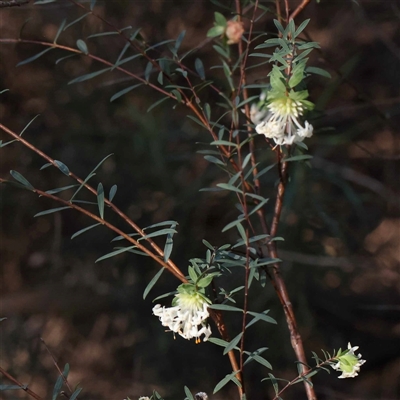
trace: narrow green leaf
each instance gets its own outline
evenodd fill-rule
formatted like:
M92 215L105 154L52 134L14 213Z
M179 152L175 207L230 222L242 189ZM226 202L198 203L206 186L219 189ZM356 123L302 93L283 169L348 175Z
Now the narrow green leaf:
M88 181L91 177L95 176L95 173L94 173L103 163L106 159L113 155L113 152L102 159L98 164L92 171L85 179L74 194L71 198L70 201L72 201L75 197L77 194Z
M56 43L61 33L64 29L64 27L66 23L66 19L63 19L63 20L54 39L53 43Z
M187 115L188 118L192 120L198 124L202 127L208 129L207 126L204 125L200 120L195 117L191 115Z
M122 96L136 88L143 85L143 83L138 83L140 84L136 84L123 89L118 92L111 97L110 102L112 102Z
M213 391L213 394L217 393L217 392L221 389L229 382L234 378L237 372L236 371L232 373L225 376L215 387Z
M268 374L268 375L270 379L274 389L275 393L278 394L279 390L279 389L276 378L275 378L273 374L269 373Z
M19 140L15 139L4 143L3 143L1 139L0 141L0 148L2 148Z
M239 312L243 313L243 310L237 307L232 306L225 304L213 304L209 306L209 308L217 310L235 312Z
M204 80L205 78L205 72L203 63L200 58L196 58L195 63L195 69L198 74L200 77L200 78Z
M214 277L214 276L210 274L200 279L196 284L199 288L200 287L204 288L209 286L212 281Z
M259 178L260 177L269 171L273 168L274 168L276 164L273 164L265 168L258 172L255 178Z
M222 339L218 338L210 337L207 341L222 347L225 347L230 343Z
M185 395L187 396L187 400L195 400L193 396L188 387L184 386Z
M240 341L243 335L243 332L240 332L235 338L231 340L228 346L224 349L223 353L224 355L228 353L230 351L236 348L236 346Z
M182 101L182 97L178 90L175 90L175 89L170 92L175 96L178 103L181 103Z
M195 283L197 282L198 277L193 267L191 266L189 266L188 269L188 273L191 280Z
M210 121L211 117L211 108L209 104L207 103L205 103L204 106L204 110L208 121Z
M22 389L21 386L17 385L0 385L0 391L15 390L20 390Z
M218 187L227 190L242 194L243 193L242 190L232 185L230 185L226 183L220 183L216 185Z
M207 33L207 37L214 37L221 36L224 32L225 31L224 27L220 26L215 26L211 28L210 28Z
M178 232L174 229L170 228L166 228L161 230L147 234L143 237L139 239L141 240L148 239L150 238L159 236L173 233L172 234L176 233Z
M25 126L19 135L20 136L24 135L23 134L36 118L40 116L40 114L38 114L30 120Z
M298 46L298 50L300 50L302 51L307 49L320 48L320 45L316 42L307 42ZM297 61L297 56L296 59Z
M167 220L169 221L164 221L157 223L151 225L144 228L142 229L145 230L157 227L168 225L179 225L178 222L171 220Z
M163 85L163 71L160 71L158 75L157 80L160 85Z
M154 299L153 298L153 303L158 300L169 296L173 295L177 293L176 289L175 291L174 291L167 293L164 294L159 296Z
M232 221L232 222L227 224L222 230L222 232L224 232L230 229L243 221L245 220L243 219L237 219L239 220Z
M305 29L308 24L310 20L311 19L308 19L304 20L296 30L294 35L294 39L295 38Z
M152 109L156 107L163 102L169 99L169 97L165 97L161 99L152 104L147 110L147 112L150 112Z
M216 25L226 27L227 23L227 21L223 14L222 14L218 12L214 12L214 14Z
M41 170L42 170L49 167L53 165L52 163L47 163L43 165L40 169Z
M125 239L125 237L121 235L115 237L110 241L112 242L121 240ZM130 234L126 235L130 237L142 236L138 233L132 233Z
M178 51L185 36L186 32L186 30L183 30L179 35L177 39L176 38L175 46L175 50Z
M89 73L78 77L68 82L68 85L76 83L85 81L91 79L104 73L111 70L110 66L101 70Z
M129 38L129 40L125 45L119 55L117 60L112 68L113 71L117 66L118 66L128 61L129 60L140 56L140 54L138 54L132 57L130 57L124 60L124 62L120 62L122 58L126 52L131 46L131 42L135 39L141 28L138 28Z
M76 400L78 395L79 395L83 388L77 388L72 394L69 399L70 400Z
M80 235L91 229L100 225L102 225L101 223L97 223L92 225L91 225L80 230L75 233L71 236L71 240Z
M242 164L242 168L244 171L244 169L247 165L251 158L251 154L252 155L250 152L249 154L247 154Z
M133 249L137 247L138 246L133 245L133 246L122 248L119 249L109 253L99 258L95 261L95 263L120 254L128 251Z
M14 170L10 170L10 173L13 178L27 188L31 190L34 190L34 188L29 182L26 178L25 178L18 172Z
M104 219L104 189L102 183L99 183L97 189L97 200L99 211L99 212L101 219Z
M69 176L70 172L68 167L63 163L61 161L55 160L54 161L54 162L61 172L67 176Z
M304 77L304 73L305 63L303 62L301 63L295 67L292 75L290 78L288 83L290 88L293 88L297 86L302 81Z
M260 202L257 206L253 208L249 214L248 214L249 216L255 213L265 205L269 200L270 199L264 199L264 200Z
M82 39L78 39L76 43L77 46L79 50L83 53L87 55L89 53L88 48L86 44Z
M253 53L249 54L250 57L254 57L269 58L267 59L271 58L271 55L262 53ZM262 46L261 44L260 46Z
M279 32L283 34L285 33L285 30L282 25L278 20L274 19L274 21L273 21Z
M158 280L161 276L165 269L163 268L161 268L148 284L145 289L143 293L143 299L145 299Z
M309 155L296 155L298 156L293 156L283 160L286 162L297 161L304 160L308 160L313 158L313 156Z
M105 32L93 34L87 37L86 39L97 37L113 35L118 35L119 33L115 31L107 31L109 32ZM128 26L121 29L120 30L121 32L127 30L132 29L132 26Z
M109 200L111 203L117 191L117 185L115 184L110 188L109 195Z
M70 54L66 56L60 58L56 60L55 64L57 65L59 63L66 59L71 58L77 56L77 54L75 53L71 54Z
M79 186L78 184L72 184L74 185L70 185L59 188L51 189L52 190L47 190L46 193L50 194L54 194L59 193L65 190L66 190Z
M69 370L70 372L70 367L68 363L66 363L64 367L63 374L63 375L65 378L66 379L68 378Z
M237 147L237 144L235 143L224 140L216 140L211 142L210 145L223 146L228 146Z
M247 314L252 315L254 318L246 325L246 329L255 323L261 320L265 322L273 324L277 324L277 321L273 318L269 316L264 313L260 313L252 312L248 311Z
M39 53L33 56L28 58L28 59L22 61L17 64L17 67L24 65L37 59L46 53L54 49L51 47L49 48L47 48Z
M169 259L172 252L173 246L173 233L169 233L167 236L163 252L164 252L164 262L168 262ZM175 227L175 225L172 226Z
M72 26L76 23L80 21L90 14L92 13L89 12L77 18L70 23L66 26L65 27L63 30L65 31L67 29L71 26ZM55 44L56 42L56 38L54 42Z
M148 81L149 81L151 70L152 72L153 67L152 63L149 61L147 64L147 65L144 72L145 80Z
M223 65L223 70L229 84L232 92L233 90L234 92L234 86L232 78L232 73L228 64L224 61L222 61Z
M63 206L65 207L60 207L46 210L38 213L33 216L36 217L37 217L53 213L63 210L67 209L71 209L73 207L67 206Z
M61 390L63 383L63 378L60 374L60 376L58 376L56 383L53 389L52 400L56 400Z
M307 72L312 73L323 76L328 78L332 78L331 74L327 71L321 68L315 67L310 67L312 66L306 68L306 70Z
M226 164L221 160L215 157L210 155L206 155L205 157L204 155L204 159L211 163L212 163L226 167Z
M223 189L215 187L211 187L213 188L202 188L198 190L201 192L219 192L223 191Z

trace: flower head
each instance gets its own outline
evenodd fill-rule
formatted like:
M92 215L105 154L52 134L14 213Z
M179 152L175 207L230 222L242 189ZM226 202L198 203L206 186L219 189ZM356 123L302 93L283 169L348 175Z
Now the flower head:
M244 30L242 22L237 21L233 20L228 20L227 23L226 27L225 34L227 38L228 39L227 44L234 44L239 43L244 32Z
M361 359L361 354L356 355L355 352L360 347L356 346L352 347L350 343L348 343L348 349L343 352L337 356L337 363L331 365L332 368L342 372L342 375L339 376L340 379L347 378L352 378L357 376L361 366L367 361Z
M203 341L207 341L211 333L210 326L206 324L206 320L209 316L207 301L204 296L192 289L192 285L185 284L178 287L178 294L176 294L171 307L165 307L158 304L153 308L153 314L158 316L163 326L167 327L172 331L189 340L196 337L196 343L200 342L200 336L204 335Z
M308 105L308 102L304 100L296 100L291 98L290 96L282 95L282 96L274 98L267 107L269 112L267 114L264 120L260 122L256 125L256 133L263 134L268 138L273 139L277 145L291 145L294 143L303 141L307 137L311 137L313 133L313 126L306 121L304 125L301 125L298 119L304 112Z

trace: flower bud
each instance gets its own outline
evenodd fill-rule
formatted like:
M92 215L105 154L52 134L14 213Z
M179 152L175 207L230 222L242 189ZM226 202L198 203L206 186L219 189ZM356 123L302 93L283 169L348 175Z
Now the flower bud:
M227 44L234 44L239 43L244 32L244 30L242 22L232 20L228 20L230 21L227 21L227 26L225 32L225 34L227 38L228 39Z

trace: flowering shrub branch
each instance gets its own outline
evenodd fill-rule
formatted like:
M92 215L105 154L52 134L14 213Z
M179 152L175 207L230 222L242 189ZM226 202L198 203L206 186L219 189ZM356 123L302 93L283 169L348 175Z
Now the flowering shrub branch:
M241 0L235 0L235 17L229 21L222 13L216 12L214 24L207 34L220 58L220 66L225 78L226 91L219 88L207 78L203 62L197 57L194 72L182 62L188 53L180 55L180 47L186 32L181 33L175 41L168 41L170 56L151 57L148 52L152 47L142 40L138 30L128 36L94 11L95 1L89 8L74 0L68 1L102 21L122 37L126 44L115 63L91 53L85 41L80 39L76 41L77 48L58 44L59 37L66 28L64 19L53 42L24 39L0 38L0 43L24 43L42 45L45 50L19 63L24 65L55 49L86 57L103 64L107 68L77 77L68 83L79 83L108 72L116 70L135 80L137 84L119 91L112 97L112 101L141 85L145 85L162 96L150 109L167 100L175 101L175 106L185 106L191 111L190 118L210 134L212 150L205 150L205 159L221 168L230 180L207 190L222 190L230 192L237 198L239 213L237 218L224 227L223 232L233 229L237 230L238 242L217 248L203 240L207 250L206 257L190 259L187 275L170 259L177 223L169 221L141 228L112 203L117 187L112 188L107 199L101 181L96 189L87 183L101 163L84 179L77 176L63 163L50 157L1 123L0 129L13 138L11 142L0 144L3 148L15 140L36 153L67 176L77 182L78 188L69 201L59 197L58 193L71 189L76 185L50 190L34 188L19 172L11 171L12 177L24 188L61 204L63 207L44 211L36 216L71 208L91 218L96 224L78 231L74 237L101 224L117 234L116 240L128 244L100 257L98 261L126 252L149 256L180 281L170 307L157 303L151 310L167 330L188 340L208 341L224 347L224 354L228 354L232 372L215 385L214 394L231 381L235 384L240 398L245 399L245 365L253 360L268 368L272 368L268 361L260 355L267 347L251 351L247 348L246 331L250 326L261 321L272 324L276 323L267 310L260 312L251 311L249 296L252 282L270 280L284 311L292 345L297 359L299 375L280 390L274 376L270 372L267 379L272 382L276 395L273 399L279 399L282 392L296 383L303 382L308 400L315 400L316 396L310 378L327 364L343 373L339 378L356 377L365 361L354 353L359 347L352 347L321 360L315 354L317 365L313 368L309 367L287 288L281 274L276 241L288 177L289 161L307 160L305 140L313 135L314 128L303 116L314 108L304 81L313 73L328 76L325 72L307 68L307 56L319 44L305 41L299 37L308 24L308 19L296 27L293 19L310 1L304 1L290 14L288 1L284 1L286 18L281 18L280 1L276 1L278 20L274 21L277 31L276 36L255 47L254 50L274 48L272 54L251 52L254 44L254 28L257 14L263 6L256 0L242 10ZM260 177L269 171L269 167L260 170L256 155L256 138L259 134L264 136L266 145L275 155L279 179L273 212L268 225L266 206L270 199L263 197ZM254 85L261 92L251 98L246 73L249 57L260 57L267 60L260 65L271 64L268 83ZM243 286L228 290L218 286L218 277L230 274L233 267L240 267L243 272ZM216 92L222 97L222 106L226 111L219 115L202 98L202 91L206 88ZM98 215L85 208L75 197L83 187L97 198ZM241 331L232 339L227 331L224 316L241 313ZM135 231L132 235L105 220L104 214L105 206L115 213ZM140 57L148 62L143 76L121 66ZM209 318L214 320L222 339L213 337ZM149 293L160 276L160 272L147 286L144 297ZM165 236L165 248L159 247L152 238ZM242 294L243 307L236 307L234 298L238 293ZM128 46L138 52L133 56L123 58ZM207 395L200 391L195 399L207 400ZM250 18L249 29L245 31L244 18ZM195 398L185 386L185 392L189 400ZM238 58L232 57L232 48L237 48ZM162 399L156 392L149 399ZM0 177L1 183L10 182ZM148 232L159 227L163 229ZM243 111L246 120L243 124Z

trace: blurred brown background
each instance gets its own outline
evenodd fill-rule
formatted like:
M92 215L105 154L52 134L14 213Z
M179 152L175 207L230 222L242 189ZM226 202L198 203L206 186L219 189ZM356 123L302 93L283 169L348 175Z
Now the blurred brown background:
M366 363L356 379L337 380L337 373L320 373L313 379L320 399L400 399L400 280L399 219L400 9L398 1L348 1L312 1L295 23L312 18L306 34L321 44L322 52L315 51L309 64L329 70L332 80L317 77L309 82L309 91L318 108L311 117L316 133L307 143L313 157L311 169L303 164L293 164L279 234L286 239L280 245L283 269L307 351L358 345ZM84 387L80 400L119 400L151 394L153 388L169 399L184 397L183 386L211 394L214 385L230 371L227 357L221 357L222 349L209 343L199 345L165 334L157 319L151 315L152 298L175 288L177 281L166 274L144 302L141 294L159 268L152 262L128 253L96 264L95 259L112 250L112 233L100 227L70 241L71 235L92 222L70 210L33 219L33 214L57 206L26 191L1 186L0 191L1 222L0 243L1 258L0 316L8 319L0 323L0 365L45 398L50 398L58 374L39 337L43 338L62 367L67 362L71 365L70 383ZM36 114L40 114L23 136L83 178L107 155L114 153L100 169L92 182L102 182L107 192L114 183L119 187L114 202L141 226L169 219L179 221L179 234L175 236L173 260L185 271L188 258L205 256L204 238L216 246L237 239L233 233L220 234L221 228L237 216L231 196L198 191L226 177L196 153L210 137L186 117L187 111L168 102L146 114L146 110L159 96L147 88L140 88L110 104L112 94L135 83L119 73L108 73L80 84L66 85L73 78L104 67L84 57L74 57L55 65L55 61L68 53L56 50L27 65L16 67L17 63L43 50L37 45L0 43L0 90L10 89L0 96L1 122L18 133ZM202 43L213 22L213 11L228 13L208 1L158 0L138 1L117 0L98 2L95 11L118 27L141 27L149 44L176 38L183 29L187 30L182 52ZM0 38L16 38L25 20L22 38L52 41L64 17L71 22L85 13L68 1L0 10ZM273 365L275 376L292 379L297 370L282 312L269 285L265 289L254 286L252 309L259 311L269 308L280 326L260 325L249 331L248 348L270 347L264 355ZM0 149L1 177L8 178L11 168L21 172L34 186L46 190L74 183L54 168L39 171L44 161L18 143ZM110 30L92 15L64 31L58 42L74 47L77 39L84 39L93 53L115 62L125 43L119 36L86 39L90 34ZM268 399L271 394L270 384L259 382L268 374L265 368L249 364L249 399ZM192 69L196 57L202 57L208 78L215 75L216 86L224 87L218 71L209 68L219 62L209 43L185 60ZM256 137L257 155L263 166L273 162L273 156L261 139ZM274 32L272 12L258 20L256 31ZM276 170L263 177L264 195L274 195ZM268 72L268 66L249 70L248 83L261 82ZM210 399L237 398L235 389L230 385ZM284 399L305 399L301 385L286 392ZM28 398L20 391L0 392L1 400ZM135 61L126 68L141 74L147 62ZM106 213L108 219L126 229L114 216ZM241 284L240 273L228 285ZM96 201L82 191L81 199ZM274 2L262 3L274 10ZM0 139L9 139L2 131ZM238 331L234 322L230 331Z

